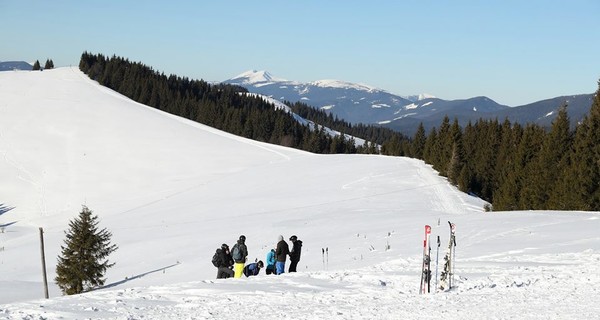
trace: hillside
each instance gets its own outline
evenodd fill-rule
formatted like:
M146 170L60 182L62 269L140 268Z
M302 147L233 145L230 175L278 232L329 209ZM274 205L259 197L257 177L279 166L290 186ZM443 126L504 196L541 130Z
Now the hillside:
M75 68L61 68L39 72L0 72L0 180L0 204L15 208L0 216L0 223L15 221L0 237L0 317L8 319L47 318L139 319L226 318L239 313L250 320L269 317L301 319L330 318L334 319L503 318L593 318L600 312L596 299L600 282L600 239L597 235L600 219L598 212L483 212L484 201L459 192L422 161L407 158L366 155L319 155L245 139L141 105L97 84ZM109 259L117 264L107 272L107 288L77 296L63 297L52 282L49 300L43 300L38 229L44 227L47 270L51 280L69 220L74 218L84 204L100 216L100 225L110 230L119 249ZM241 233L246 235L251 260L263 258L281 233L287 240L293 233L305 242L298 273L242 279L214 280L216 272L209 259L222 242L232 245ZM418 295L424 225L428 223L441 238L440 262L448 242L447 220L457 223L456 287L450 291Z
M24 61L0 61L0 71L4 71L23 70L32 70L32 65Z

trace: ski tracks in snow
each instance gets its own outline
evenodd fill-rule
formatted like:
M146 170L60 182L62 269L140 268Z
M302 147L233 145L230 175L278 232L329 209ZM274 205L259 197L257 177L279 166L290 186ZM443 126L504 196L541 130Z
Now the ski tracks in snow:
M416 166L417 175L422 180L425 185L429 187L432 193L431 203L434 210L440 211L447 214L459 214L464 213L467 208L469 207L460 195L458 190L447 182L446 178L439 176L435 170L431 169L424 170L421 166Z

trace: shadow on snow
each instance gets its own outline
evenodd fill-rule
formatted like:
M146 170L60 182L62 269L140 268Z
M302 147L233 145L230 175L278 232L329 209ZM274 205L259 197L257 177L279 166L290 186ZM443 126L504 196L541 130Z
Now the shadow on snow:
M152 273L154 273L166 270L166 269L174 267L180 264L179 260L177 263L161 268L147 272L137 275L131 277L127 277L123 280L108 284L100 288L94 290L97 290L115 287L125 283L133 280L138 279Z
M0 206L0 216L9 211L13 210L16 207L11 207L4 205L6 204L1 203ZM4 224L0 224L0 228L4 228L13 224L17 222L18 221L14 221L9 223Z

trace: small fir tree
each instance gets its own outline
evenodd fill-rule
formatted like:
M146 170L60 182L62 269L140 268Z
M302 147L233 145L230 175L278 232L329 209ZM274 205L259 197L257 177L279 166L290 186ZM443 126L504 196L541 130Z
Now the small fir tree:
M118 247L110 242L112 235L107 229L98 230L98 216L92 215L92 211L84 206L78 217L69 223L70 229L66 234L65 246L61 246L62 252L58 259L56 270L57 275L55 279L56 283L64 293L68 295L77 294L93 289L94 287L104 285L105 280L103 277L107 269L113 266L115 263L109 263L106 259L110 253L114 252Z
M32 68L33 71L39 71L41 68L39 60L36 60Z
M52 60L51 59L47 59L45 63L44 69L52 69L54 68L54 64Z

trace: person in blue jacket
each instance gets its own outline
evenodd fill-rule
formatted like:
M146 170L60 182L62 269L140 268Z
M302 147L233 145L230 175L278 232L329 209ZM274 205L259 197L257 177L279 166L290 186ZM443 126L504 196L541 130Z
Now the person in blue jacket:
M275 253L275 249L271 249L267 254L266 259L266 273L267 275L274 274L276 273L275 266L276 262Z
M246 277L255 276L259 274L260 269L264 267L264 265L262 261L257 261L259 262L251 263L249 264L244 267L243 272Z

